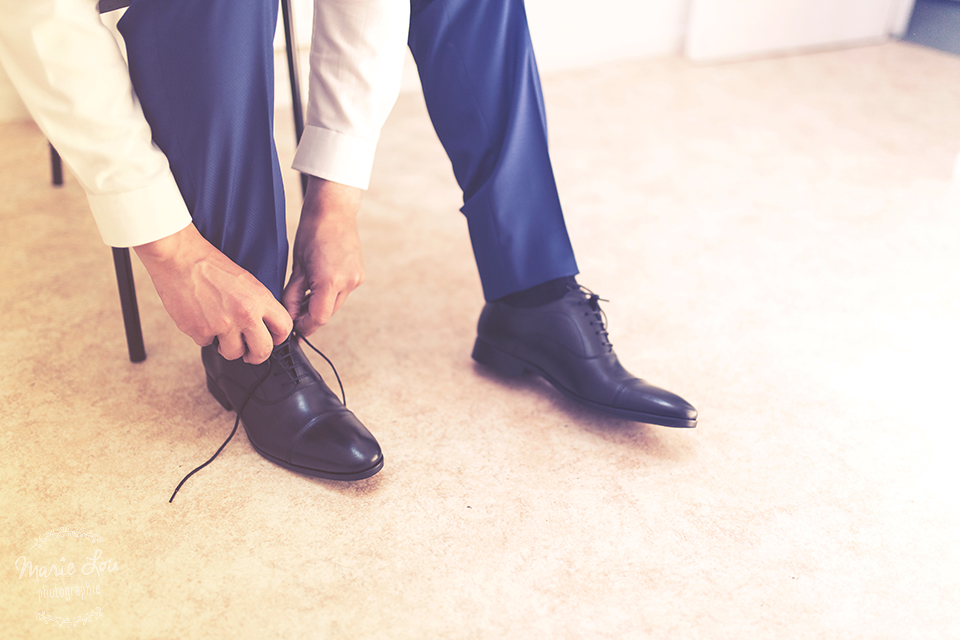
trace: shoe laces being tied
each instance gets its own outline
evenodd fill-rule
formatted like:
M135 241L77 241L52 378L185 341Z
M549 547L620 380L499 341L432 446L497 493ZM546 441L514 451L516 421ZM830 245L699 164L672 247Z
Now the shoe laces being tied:
M292 335L288 340L275 348L268 362L269 364L268 375L285 378L281 383L283 386L296 385L302 380L310 379L310 373L302 368L298 367L293 350L291 346L291 341L297 339Z
M337 379L340 388L342 405L346 406L344 387L337 371L331 360L302 335L294 332L288 340L275 348L269 360L270 366L267 373L279 377L287 378L280 383L285 386L298 384L302 380L308 380L312 377L309 371L298 366L296 355L292 347L293 341L299 338L328 363Z
M299 338L318 354L329 364L335 375L341 392L342 404L346 406L344 387L338 373L331 360L303 336L294 332L287 341L276 347L267 362L267 372L250 390L243 402L236 410L236 419L232 430L225 440L211 458L187 474L180 482L169 499L169 503L172 503L176 495L189 478L213 462L229 443L238 429L243 411L247 403L261 385L270 375L287 377L281 385L299 384L300 381L312 377L308 371L297 366L295 355L291 346L291 342Z
M579 291L584 297L577 304L588 307L589 311L584 312L585 316L593 316L589 324L596 327L595 334L599 336L608 353L613 352L613 346L609 339L609 335L607 329L607 318L605 313L599 304L600 301L609 302L582 285L578 285L577 288L570 288L571 291Z

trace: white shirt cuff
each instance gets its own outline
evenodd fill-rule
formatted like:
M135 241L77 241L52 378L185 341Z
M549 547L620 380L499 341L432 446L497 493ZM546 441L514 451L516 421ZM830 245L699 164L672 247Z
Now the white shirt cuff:
M296 170L334 182L363 189L368 187L374 159L377 141L358 138L350 135L311 125L306 125L292 165Z
M152 184L132 191L113 194L87 194L90 206L104 242L112 247L130 247L142 245L174 234L191 224L192 218L171 173Z

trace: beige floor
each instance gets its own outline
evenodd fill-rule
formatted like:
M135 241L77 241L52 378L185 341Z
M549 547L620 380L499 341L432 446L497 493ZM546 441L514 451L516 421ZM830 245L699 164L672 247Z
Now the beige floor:
M43 137L30 125L0 126L0 356L1 544L0 628L4 638L922 638L960 638L960 509L956 399L960 353L960 195L949 186L960 143L960 59L914 46L895 44L709 67L672 59L636 62L551 77L545 81L555 166L584 283L603 295L617 352L635 373L682 394L701 410L697 430L674 430L601 417L565 401L536 379L503 382L474 365L469 357L481 297L455 183L417 95L403 95L387 126L361 221L369 280L317 339L345 379L348 403L379 437L387 467L371 480L345 484L298 477L259 458L242 433L168 505L167 498L184 473L214 452L234 422L204 390L197 348L169 321L138 264L138 284L149 358L139 366L127 362L109 253L101 243L74 178L61 190L49 188ZM21 556L35 563L76 564L73 577L17 578ZM55 629L34 614L86 618L97 606L103 616L71 629ZM83 567L98 549L112 562L98 576ZM42 534L62 527L91 531L100 539ZM89 596L56 597L62 586L90 586ZM289 158L288 119L277 130Z

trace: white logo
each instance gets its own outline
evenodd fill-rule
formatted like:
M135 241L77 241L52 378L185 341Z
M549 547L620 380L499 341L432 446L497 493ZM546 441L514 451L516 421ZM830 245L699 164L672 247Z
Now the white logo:
M14 568L21 585L35 591L39 610L34 615L38 621L57 627L71 627L84 626L101 618L106 605L105 592L111 581L111 575L119 571L118 561L104 553L101 535L84 529L62 527L49 531L34 539L34 545L14 562Z

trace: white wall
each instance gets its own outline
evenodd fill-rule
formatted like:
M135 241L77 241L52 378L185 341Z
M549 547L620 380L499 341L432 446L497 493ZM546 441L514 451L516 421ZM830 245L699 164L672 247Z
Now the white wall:
M704 52L717 46L709 38L726 39L753 53L883 38L891 34L902 35L905 31L915 0L591 0L526 0L526 7L540 68L545 72L588 66L614 60L659 56L682 52L688 29L699 42L687 46L687 54L699 59L709 58ZM306 45L310 37L313 0L293 0L299 44Z
M590 0L526 0L527 14L541 72L546 73L618 60L675 54L682 51L685 39L687 54L698 60L741 54L724 47L731 41L750 44L753 52L770 51L884 36L889 33L903 33L915 0ZM26 117L26 112L4 73L0 69L0 121ZM312 0L293 0L298 40L301 48L308 45L312 26ZM405 89L414 89L418 87L412 62L408 60ZM289 91L282 85L277 94L278 107L289 103ZM811 27L814 37L798 36L802 28ZM751 43L742 35L751 30L759 35ZM282 33L278 31L277 47L283 48ZM770 28L776 24L784 24L786 28ZM300 72L306 76L305 60ZM826 23L823 15L833 16Z
M607 61L668 55L680 52L689 0L538 0L526 0L526 8L539 68L545 72L593 65Z
M686 56L699 61L713 61L832 45L883 40L892 33L903 33L915 0L691 0L685 50Z

